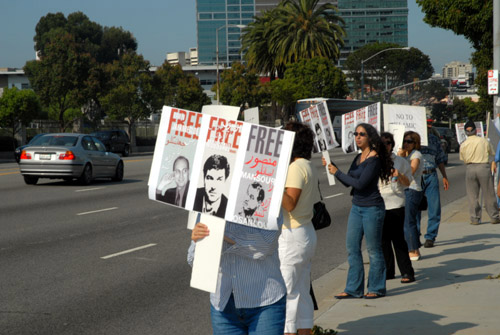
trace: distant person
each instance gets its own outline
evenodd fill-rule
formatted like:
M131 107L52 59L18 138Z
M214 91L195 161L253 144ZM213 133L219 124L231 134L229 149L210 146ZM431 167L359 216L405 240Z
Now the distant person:
M198 212L207 213L224 219L228 198L222 193L225 188L225 184L230 172L230 167L227 158L224 156L215 154L209 157L205 162L203 169L204 183L204 187L198 188L196 193L193 210Z
M480 188L482 191L487 212L491 219L491 223L496 224L500 223L499 211L495 196L493 180L492 176L496 170L495 161L490 162L489 156L493 156L494 152L492 147L488 140L482 137L476 136L476 128L475 123L469 120L464 127L467 137L460 147L460 158L466 165L466 174L465 178L471 224L478 225L480 222L482 208L478 200Z
M385 213L385 205L377 184L381 178L383 182L388 182L392 173L393 162L376 129L371 124L361 123L355 129L354 135L357 147L362 151L356 155L347 173L341 172L333 162L328 165L329 173L333 174L344 186L351 187L352 203L347 225L346 244L349 266L345 290L341 293L334 296L338 299L358 298L375 299L386 295L386 269L384 256L382 248L382 235ZM365 295L365 273L361 245L364 236L370 263L367 285L367 292ZM324 157L321 162L326 165Z
M428 217L427 230L424 236L425 238L424 248L429 248L433 247L438 234L441 218L441 207L438 175L436 170L439 169L442 176L443 188L446 192L449 188L449 183L445 168L445 163L447 159L446 155L441 145L439 137L433 134L432 123L428 123L427 146L422 146L420 150L422 154L423 163L422 180L422 189L427 199L428 207L427 211ZM417 213L417 225L419 233L421 232L421 212Z
M241 205L241 209L238 211L238 215L243 218L245 218L247 222L251 223L253 219L252 218L259 207L262 203L265 197L265 192L261 184L257 182L252 182L248 187Z
M414 270L408 252L408 246L405 240L404 230L405 212L405 190L410 184L413 179L411 167L404 157L397 156L392 152L395 144L394 138L391 133L385 132L381 134L381 139L384 144L394 163L394 167L391 178L391 182L387 182L379 181L379 189L385 204L385 214L382 238L382 245L386 266L386 279L395 279L395 268L394 253L396 257L397 264L401 274L401 283L410 283L415 281Z
M173 167L173 177L177 187L166 189L164 188L172 181L172 174L164 174L158 185L156 192L156 200L162 201L171 204L181 207L185 207L187 192L189 188L189 162L187 158L183 156L179 156L174 160Z

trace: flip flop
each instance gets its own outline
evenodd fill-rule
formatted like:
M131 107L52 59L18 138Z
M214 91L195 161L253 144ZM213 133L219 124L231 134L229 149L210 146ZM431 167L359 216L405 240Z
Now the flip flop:
M380 298L386 296L384 295L379 294L375 293L368 293L363 297L366 299L375 299Z
M337 299L355 299L360 298L362 297L357 297L352 295L345 292L343 292L339 294L334 296Z

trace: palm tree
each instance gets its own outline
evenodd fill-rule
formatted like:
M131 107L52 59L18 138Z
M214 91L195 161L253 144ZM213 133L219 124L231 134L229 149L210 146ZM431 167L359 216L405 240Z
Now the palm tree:
M293 63L302 58L324 57L330 59L335 62L340 57L340 46L344 45L343 37L347 35L339 23L345 24L342 18L336 14L338 10L334 5L328 3L317 7L319 0L284 0L280 4L274 11L273 30L268 43L270 47L270 53L275 56L275 63Z

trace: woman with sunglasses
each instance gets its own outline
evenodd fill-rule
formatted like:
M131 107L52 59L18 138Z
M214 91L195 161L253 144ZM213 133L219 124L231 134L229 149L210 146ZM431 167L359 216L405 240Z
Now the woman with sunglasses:
M419 134L413 131L408 131L404 133L403 148L399 150L398 155L406 158L410 164L412 171L413 180L411 181L410 185L405 191L406 198L405 213L405 222L404 226L405 238L408 245L409 252L409 256L412 261L418 261L421 256L419 250L421 245L419 236L419 232L417 224L417 218L418 208L423 196L421 185L421 181L423 169L422 156L420 152L421 144L421 140Z
M414 272L411 261L409 257L407 244L405 240L404 229L405 207L405 190L410 184L413 179L410 165L405 158L396 155L392 152L395 145L394 136L388 132L382 132L381 138L394 163L394 167L390 183L379 181L379 189L384 200L386 209L385 214L382 241L382 245L386 266L386 279L395 279L395 266L394 253L396 256L396 261L402 277L401 283L410 283L415 281Z
M379 178L388 183L391 173L393 163L375 128L368 124L362 123L357 126L354 133L356 145L362 151L354 159L347 174L343 173L333 164L328 165L329 172L347 187L351 187L352 205L348 220L346 242L349 266L345 291L334 297L338 299L355 298L362 298L364 293L364 268L361 247L363 236L365 237L370 263L366 299L372 299L385 296L386 292L386 272L385 261L382 249L382 235L385 212L385 205L378 188ZM323 158L323 166L326 162Z

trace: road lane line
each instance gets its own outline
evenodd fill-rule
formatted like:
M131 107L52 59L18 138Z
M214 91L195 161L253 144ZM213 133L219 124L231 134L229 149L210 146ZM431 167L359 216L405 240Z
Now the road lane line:
M98 210L86 212L84 212L76 214L77 216L90 214L102 212L114 210L119 208L117 207L113 207L111 208L110 208Z
M0 173L0 176L8 175L15 174L19 174L19 171L15 172L10 172L4 173Z
M453 169L456 167L454 166L450 167L446 167L447 170Z
M343 193L339 193L337 194L324 197L324 199L327 199L336 197L345 194Z
M131 253L136 251L151 247L156 246L156 244L150 244L146 245L138 247L120 252L113 254L101 257L101 259L107 259L125 254Z
M150 159L142 159L128 160L124 160L125 163L132 162L136 162L147 161L152 160L152 158Z
M13 171L14 170L19 171L19 168L7 168L5 169L0 169L0 171Z
M75 192L83 192L97 190L103 189L106 187L94 187L96 188L91 188L85 189L75 190Z

